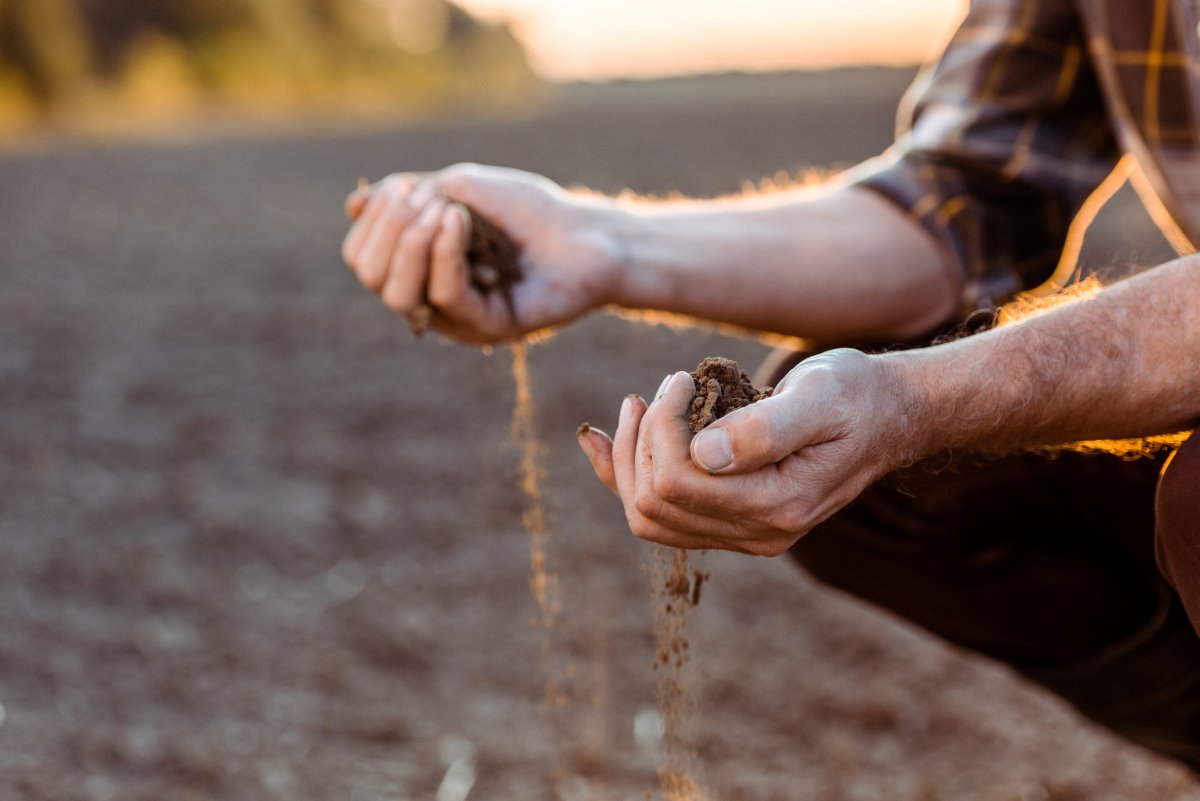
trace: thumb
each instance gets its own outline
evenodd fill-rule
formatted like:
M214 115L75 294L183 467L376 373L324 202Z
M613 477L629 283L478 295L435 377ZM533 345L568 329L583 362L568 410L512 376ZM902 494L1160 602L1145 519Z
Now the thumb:
M813 405L798 402L797 393L786 391L733 412L704 429L691 440L691 459L696 466L710 473L727 474L747 473L778 462L804 447L832 439L835 433L831 428L828 414Z

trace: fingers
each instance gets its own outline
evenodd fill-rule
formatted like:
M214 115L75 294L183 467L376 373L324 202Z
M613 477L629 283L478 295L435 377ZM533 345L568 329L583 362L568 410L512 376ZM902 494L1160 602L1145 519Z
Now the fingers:
M381 210L357 255L355 268L361 282L373 292L380 293L389 277L389 270L398 244L402 236L409 237L414 219L420 219L421 209L413 207L399 192L388 192L383 195Z
M632 532L641 539L674 547L731 550L746 553L752 552L731 538L731 528L723 520L706 518L662 505L650 494L639 492L639 486L645 487L646 476L654 468L638 461L645 458L639 452L639 438L646 423L647 405L639 396L631 395L623 401L617 432L612 442L613 479L625 509L626 517ZM668 378L660 388L659 401L671 387L678 393L682 391L682 384L674 384L677 374ZM687 461L686 445L677 456ZM680 526L677 530L672 524L676 520Z
M615 494L619 495L617 487L613 463L612 451L613 445L611 438L604 432L585 423L577 431L577 440L581 448L589 460L598 478Z
M411 175L392 175L375 185L359 188L347 198L346 210L355 220L343 242L342 251L343 260L358 274L361 281L373 291L377 291L382 281L378 250L388 241L394 242L399 230L408 222L419 208L410 201L405 206L405 200L416 184L417 178ZM373 248L373 252L367 253L368 244ZM364 258L370 261L364 267Z
M638 395L630 395L622 401L617 430L613 440L612 454L614 469L614 481L619 495L625 505L627 518L634 510L632 504L636 482L636 450L639 425L647 407L644 401Z
M364 209L351 227L343 241L342 248L342 258L348 266L355 270L359 254L365 241L373 229L386 204L386 198L380 194L376 194L367 199Z
M609 448L607 437L581 442L600 478L620 495L630 528L637 537L671 546L687 548L718 548L765 556L778 556L816 525L849 502L880 474L871 449L874 386L860 376L868 357L855 352L797 367L773 397L733 413L705 430L722 432L716 445L692 437L686 419L695 384L685 372L667 377L650 406L634 395L623 404L620 423ZM712 468L724 454L725 464L715 475L704 467Z
M498 337L509 322L504 299L493 293L484 296L471 285L467 254L471 221L468 209L439 195L433 182L408 174L391 176L376 185L362 187L347 198L346 213L356 219L343 243L343 257L362 283L397 313L408 316L427 302L439 311L434 323L439 330L470 340L490 341Z
M371 195L371 186L365 182L365 179L360 179L360 184L353 192L349 193L344 203L344 211L347 217L352 221L357 220Z
M353 191L348 194L344 202L344 212L349 219L354 221L359 218L371 198L383 190L388 189L401 188L402 193L407 193L414 187L421 178L415 174L409 173L392 173L376 183L369 183L366 178L360 178L358 185Z
M368 193L362 189L357 189L348 195L344 204L344 211L347 217L353 222L358 219L369 197Z
M440 198L433 198L421 211L394 243L392 249L386 254L388 265L384 281L379 291L381 298L385 304L398 313L407 315L424 302L429 268L430 249L440 227L447 202Z
M498 307L496 293L486 296L476 291L470 283L470 266L466 257L470 233L470 215L466 208L456 203L451 203L444 212L440 228L432 244L430 254L428 296L430 302L450 324L483 333L491 333L496 327Z
M700 432L691 442L691 460L700 469L713 474L733 474L750 473L779 462L797 451L841 436L838 398L843 394L835 375L820 363L805 369L797 368L797 373L773 396L733 412Z

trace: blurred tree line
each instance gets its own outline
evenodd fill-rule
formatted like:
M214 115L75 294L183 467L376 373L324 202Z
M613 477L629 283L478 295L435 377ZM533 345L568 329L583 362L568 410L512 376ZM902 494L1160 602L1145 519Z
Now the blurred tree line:
M301 111L329 111L394 115L431 109L448 102L502 105L518 100L537 84L519 44L506 27L481 22L446 0L0 0L0 116L60 120L82 116L169 117L214 110L261 116Z

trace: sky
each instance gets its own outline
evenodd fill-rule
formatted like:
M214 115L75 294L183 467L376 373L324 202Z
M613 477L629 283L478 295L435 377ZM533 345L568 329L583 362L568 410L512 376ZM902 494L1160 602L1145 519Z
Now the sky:
M456 0L459 4L483 18L509 20L528 50L535 69L547 77L558 80L646 77L738 69L822 68L858 64L913 64L922 61L944 40L966 11L966 0L738 0L734 3L709 0Z

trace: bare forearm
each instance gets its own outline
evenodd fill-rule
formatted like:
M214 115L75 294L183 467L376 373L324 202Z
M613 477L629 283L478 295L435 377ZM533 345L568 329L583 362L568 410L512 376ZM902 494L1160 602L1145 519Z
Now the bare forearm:
M755 329L832 341L893 340L915 337L946 321L956 310L962 282L931 237L884 199L865 189L844 188L803 190L760 197L674 204L636 204L623 207L615 225L624 261L616 291L615 304L628 308L668 311Z
M1025 320L946 345L880 357L893 365L907 386L916 388L915 457L950 449L1002 451L1082 440L1136 437L1189 429L1200 423L1200 293L1200 259L1189 256L1113 285L1093 296L1068 303Z

